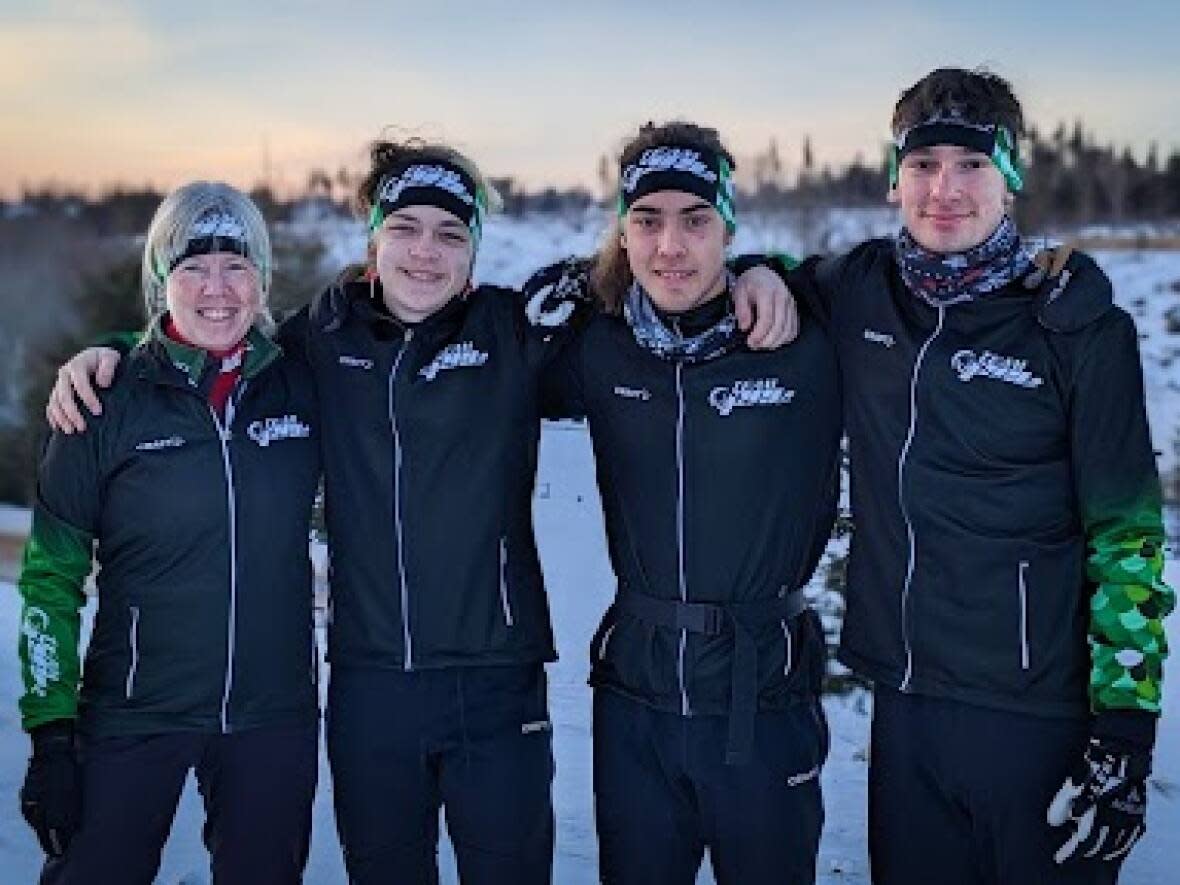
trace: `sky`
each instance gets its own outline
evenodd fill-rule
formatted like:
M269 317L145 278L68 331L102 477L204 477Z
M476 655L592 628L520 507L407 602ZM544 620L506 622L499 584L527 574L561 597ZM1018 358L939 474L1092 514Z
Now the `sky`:
M899 91L936 66L986 66L1013 81L1030 121L1044 128L1081 118L1100 141L1143 151L1154 141L1165 154L1180 145L1180 3L1137 0L1119 2L857 2L830 0L824 4L733 0L572 4L528 0L467 2L448 0L265 3L0 0L0 197L14 197L23 186L51 182L97 191L117 183L165 188L202 176L249 187L264 180L281 192L302 188L311 168L362 170L365 144L384 133L446 141L472 155L489 176L510 176L532 189L548 184L596 186L599 158L616 155L624 139L645 121L681 117L718 127L740 164L775 140L790 170L809 136L819 163L844 164L859 154L876 163Z

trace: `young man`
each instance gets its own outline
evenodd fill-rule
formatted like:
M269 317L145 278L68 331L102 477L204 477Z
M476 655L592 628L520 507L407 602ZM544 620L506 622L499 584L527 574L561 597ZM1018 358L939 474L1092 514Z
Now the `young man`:
M604 310L590 319L563 355L562 370L547 374L553 414L586 416L592 440L610 557L619 587L592 643L594 786L601 880L609 885L692 885L706 849L719 885L802 885L813 882L823 814L819 777L829 744L819 696L824 655L822 628L802 593L830 534L838 482L840 400L835 351L823 329L804 312L795 344L772 352L749 350L738 327L725 253L736 223L730 176L733 160L715 130L691 122L644 125L625 145L620 157L618 217L594 263L593 289ZM548 278L543 270L525 289Z
M1162 582L1160 492L1146 418L1135 326L1112 302L1110 283L1089 257L1076 253L1047 273L1037 268L1009 213L1022 181L1015 141L1024 128L1021 107L1007 82L992 74L943 68L904 91L894 110L890 201L901 209L903 228L895 239L870 241L835 259L807 261L789 280L826 319L841 358L855 523L840 660L875 684L869 788L869 848L874 883L1094 883L1115 881L1122 859L1143 831L1146 787L1160 701L1161 664L1167 650L1161 620L1174 606L1174 592Z

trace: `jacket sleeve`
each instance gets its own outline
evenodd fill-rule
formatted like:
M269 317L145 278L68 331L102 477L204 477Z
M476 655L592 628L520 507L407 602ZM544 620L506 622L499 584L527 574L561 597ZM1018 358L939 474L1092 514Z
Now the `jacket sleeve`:
M81 608L86 600L82 587L91 570L93 540L99 512L98 491L100 487L97 462L98 426L78 435L53 434L46 446L38 475L38 488L30 535L26 543L18 586L22 599L19 645L19 659L24 692L19 701L23 729L30 730L49 721L76 717L80 667L78 650Z
M535 271L517 293L517 317L528 359L532 364L544 366L560 359L580 328L586 323L596 310L589 280L592 259L571 256Z
M1175 607L1175 592L1163 581L1163 531L1160 487L1145 409L1143 381L1135 325L1125 312L1113 308L1099 321L1076 365L1069 406L1075 489L1088 545L1086 571L1091 590L1088 640L1091 652L1090 701L1093 712L1133 710L1160 713L1162 666L1168 650L1162 619Z

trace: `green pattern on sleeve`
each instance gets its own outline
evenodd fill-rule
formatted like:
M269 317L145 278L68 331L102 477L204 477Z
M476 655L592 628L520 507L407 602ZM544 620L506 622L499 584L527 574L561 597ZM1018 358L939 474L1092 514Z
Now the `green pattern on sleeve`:
M1093 711L1136 709L1154 713L1160 712L1163 661L1169 652L1162 620L1176 607L1175 591L1163 581L1162 529L1145 531L1140 520L1133 530L1123 526L1095 536L1091 541L1092 552L1087 563L1088 578L1097 585L1091 600L1089 641L1091 652L1090 700Z
M83 585L91 569L92 541L90 535L57 518L41 505L34 509L32 530L24 550L23 563L18 585L23 601L19 641L20 666L25 691L19 702L23 728L27 730L54 720L76 717L80 667L78 651L81 608L85 601Z

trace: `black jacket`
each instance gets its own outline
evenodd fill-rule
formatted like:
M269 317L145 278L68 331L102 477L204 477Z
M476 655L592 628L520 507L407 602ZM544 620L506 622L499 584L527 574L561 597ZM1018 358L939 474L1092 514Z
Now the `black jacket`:
M225 422L212 414L205 395L216 369L201 353L164 340L158 330L123 361L114 386L103 395L104 409L83 435L55 435L49 440L39 475L37 506L20 582L23 597L22 656L26 693L21 703L26 728L75 714L79 609L93 541L97 541L98 605L82 678L79 712L82 731L93 736L143 734L191 730L229 731L314 720L317 714L312 582L308 546L311 507L320 472L317 405L308 367L255 332Z
M550 411L587 416L594 450L611 562L619 583L618 596L596 634L591 651L591 684L618 691L655 708L687 714L728 714L739 690L733 683L736 621L744 606L756 616L747 624L757 648L757 707L779 708L816 694L823 668L823 634L813 612L801 618L759 616L808 581L832 529L837 485L840 396L834 351L823 329L806 315L798 343L775 352L753 352L743 347L701 364L662 359L641 348L622 317L601 315L593 318L567 353ZM644 613L650 599L681 604L677 617L718 612L721 620L705 629L680 629ZM723 302L710 302L679 320L689 327ZM627 603L629 597L639 597L640 608Z
M280 339L307 350L323 407L326 516L331 556L329 658L336 665L413 669L548 661L556 658L544 586L532 531L532 504L539 434L537 381L562 333L529 326L518 293L492 287L480 287L419 324L404 327L384 309L379 285L357 281L332 287L284 327Z
M828 320L840 357L851 462L851 497L854 521L840 659L856 671L886 686L1022 712L1062 716L1085 715L1091 659L1087 638L1105 643L1088 629L1094 585L1086 575L1087 541L1099 536L1129 538L1137 555L1141 541L1159 548L1159 489L1146 419L1135 327L1128 314L1113 306L1109 281L1089 258L1075 253L1064 276L1030 290L1020 282L973 302L935 309L909 292L899 276L890 241L871 241L836 259L809 261L788 280ZM1103 687L1089 686L1096 699Z

